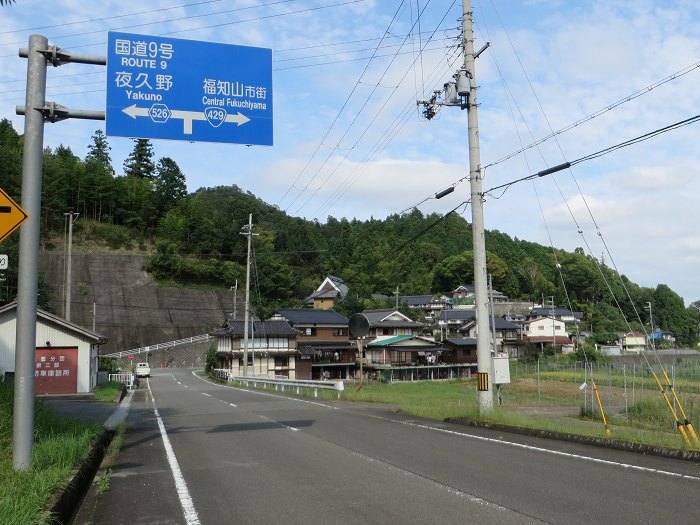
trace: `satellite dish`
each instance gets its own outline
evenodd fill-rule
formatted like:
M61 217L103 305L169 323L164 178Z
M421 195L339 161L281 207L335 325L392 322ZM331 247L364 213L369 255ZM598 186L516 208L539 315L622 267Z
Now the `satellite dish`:
M352 315L349 319L349 332L350 338L355 339L365 337L369 334L369 321L365 315L359 313Z

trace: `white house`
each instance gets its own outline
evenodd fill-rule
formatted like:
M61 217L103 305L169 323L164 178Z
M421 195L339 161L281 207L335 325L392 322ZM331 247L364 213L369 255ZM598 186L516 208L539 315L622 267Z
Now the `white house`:
M560 348L562 353L574 352L574 345L565 330L565 323L563 321L549 317L538 317L533 319L522 321L521 336L524 341L538 345L543 348L549 345Z
M36 394L53 394L88 393L95 387L97 380L99 346L106 343L107 339L86 329L38 308L37 312L34 380ZM17 302L0 307L0 373L6 374L15 372L15 365Z

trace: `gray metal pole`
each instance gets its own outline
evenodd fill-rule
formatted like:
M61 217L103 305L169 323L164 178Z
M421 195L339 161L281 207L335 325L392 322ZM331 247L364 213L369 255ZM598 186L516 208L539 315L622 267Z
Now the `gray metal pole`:
M245 307L244 318L244 360L243 376L247 376L248 364L248 339L249 329L248 325L249 321L249 299L250 277L250 259L252 230L252 212L249 216L249 221L246 235L248 236L247 255L246 280Z
M44 108L45 100L47 59L41 52L47 48L48 39L40 35L31 35L29 39L26 98L26 107L31 108L25 118L22 189L22 207L29 217L20 230L19 264L16 333L13 432L13 465L16 470L29 470L32 459L34 407L34 381L38 280L38 261L40 230L44 121L42 114L37 108Z
M488 308L487 275L482 188L482 178L480 162L480 151L478 130L477 93L474 53L473 14L470 0L463 0L463 32L464 68L470 76L470 87L468 103L468 134L473 246L474 268L475 302L477 329L477 372L488 377L486 388L478 391L479 410L483 413L493 411L493 399L492 372Z

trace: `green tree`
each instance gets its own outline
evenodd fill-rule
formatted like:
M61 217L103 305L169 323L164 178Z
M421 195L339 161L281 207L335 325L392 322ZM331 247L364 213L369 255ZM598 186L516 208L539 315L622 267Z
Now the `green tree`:
M154 155L152 145L149 139L140 139L134 139L134 148L130 154L124 162L124 175L139 178L143 178L151 180L155 177L155 166L153 160Z
M91 138L93 142L88 147L88 152L85 159L86 163L92 164L95 168L99 167L100 171L113 177L115 173L111 163L111 158L110 154L111 148L102 130L97 129Z
M177 204L177 202L187 195L187 189L184 175L175 161L167 156L159 160L156 169L156 177L153 186L153 197L156 215L158 218L162 217Z

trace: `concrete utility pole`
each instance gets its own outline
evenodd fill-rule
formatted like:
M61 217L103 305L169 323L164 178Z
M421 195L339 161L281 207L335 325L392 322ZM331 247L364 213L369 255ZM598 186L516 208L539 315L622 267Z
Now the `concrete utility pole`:
M237 298L238 280L236 280L236 282L234 286L230 287L230 291L234 291L234 298L232 308L232 319L234 320L236 319L237 307Z
M475 70L475 59L488 47L488 43L477 52L474 53L473 14L470 0L463 0L463 66L454 74L455 81L444 84L444 101L438 101L442 91L436 90L429 100L419 100L417 105L424 105L423 116L430 120L436 116L441 106L457 106L468 111L468 132L470 187L472 218L475 300L477 340L477 368L479 409L481 413L493 411L492 362L491 335L489 329L489 307L484 226L482 180L478 126L477 88ZM435 198L440 199L455 190L453 186L435 194Z
M654 332L653 320L652 311L652 304L651 302L647 302L647 307L645 307L649 310L650 318L650 328L651 332L650 333L649 340L650 346L654 346L655 348L655 343L653 338Z
M73 223L79 217L80 213L74 213L72 210L68 213L63 214L68 217L68 239L67 260L66 283L65 290L66 294L65 299L65 306L64 317L66 321L70 321L71 315L71 303L72 281L72 237Z
M252 234L252 212L249 216L249 221L248 225L243 227L248 231L240 233L248 237L247 254L246 280L245 301L244 324L244 361L243 376L247 376L248 366L248 354L249 332L249 299L250 277L250 265L251 261L250 257L251 251L251 244L252 236L257 234Z
M556 342L555 321L555 315L554 296L550 296L551 307L552 329L552 339L553 349L556 353Z
M464 72L469 82L468 99L467 103L470 183L471 199L474 268L475 299L477 338L477 370L479 381L478 397L480 413L493 411L492 361L488 315L489 311L487 284L487 278L482 181L478 127L478 118L477 87L476 83L473 27L473 13L470 0L463 0L463 26ZM458 80L457 88L460 95L460 84Z

